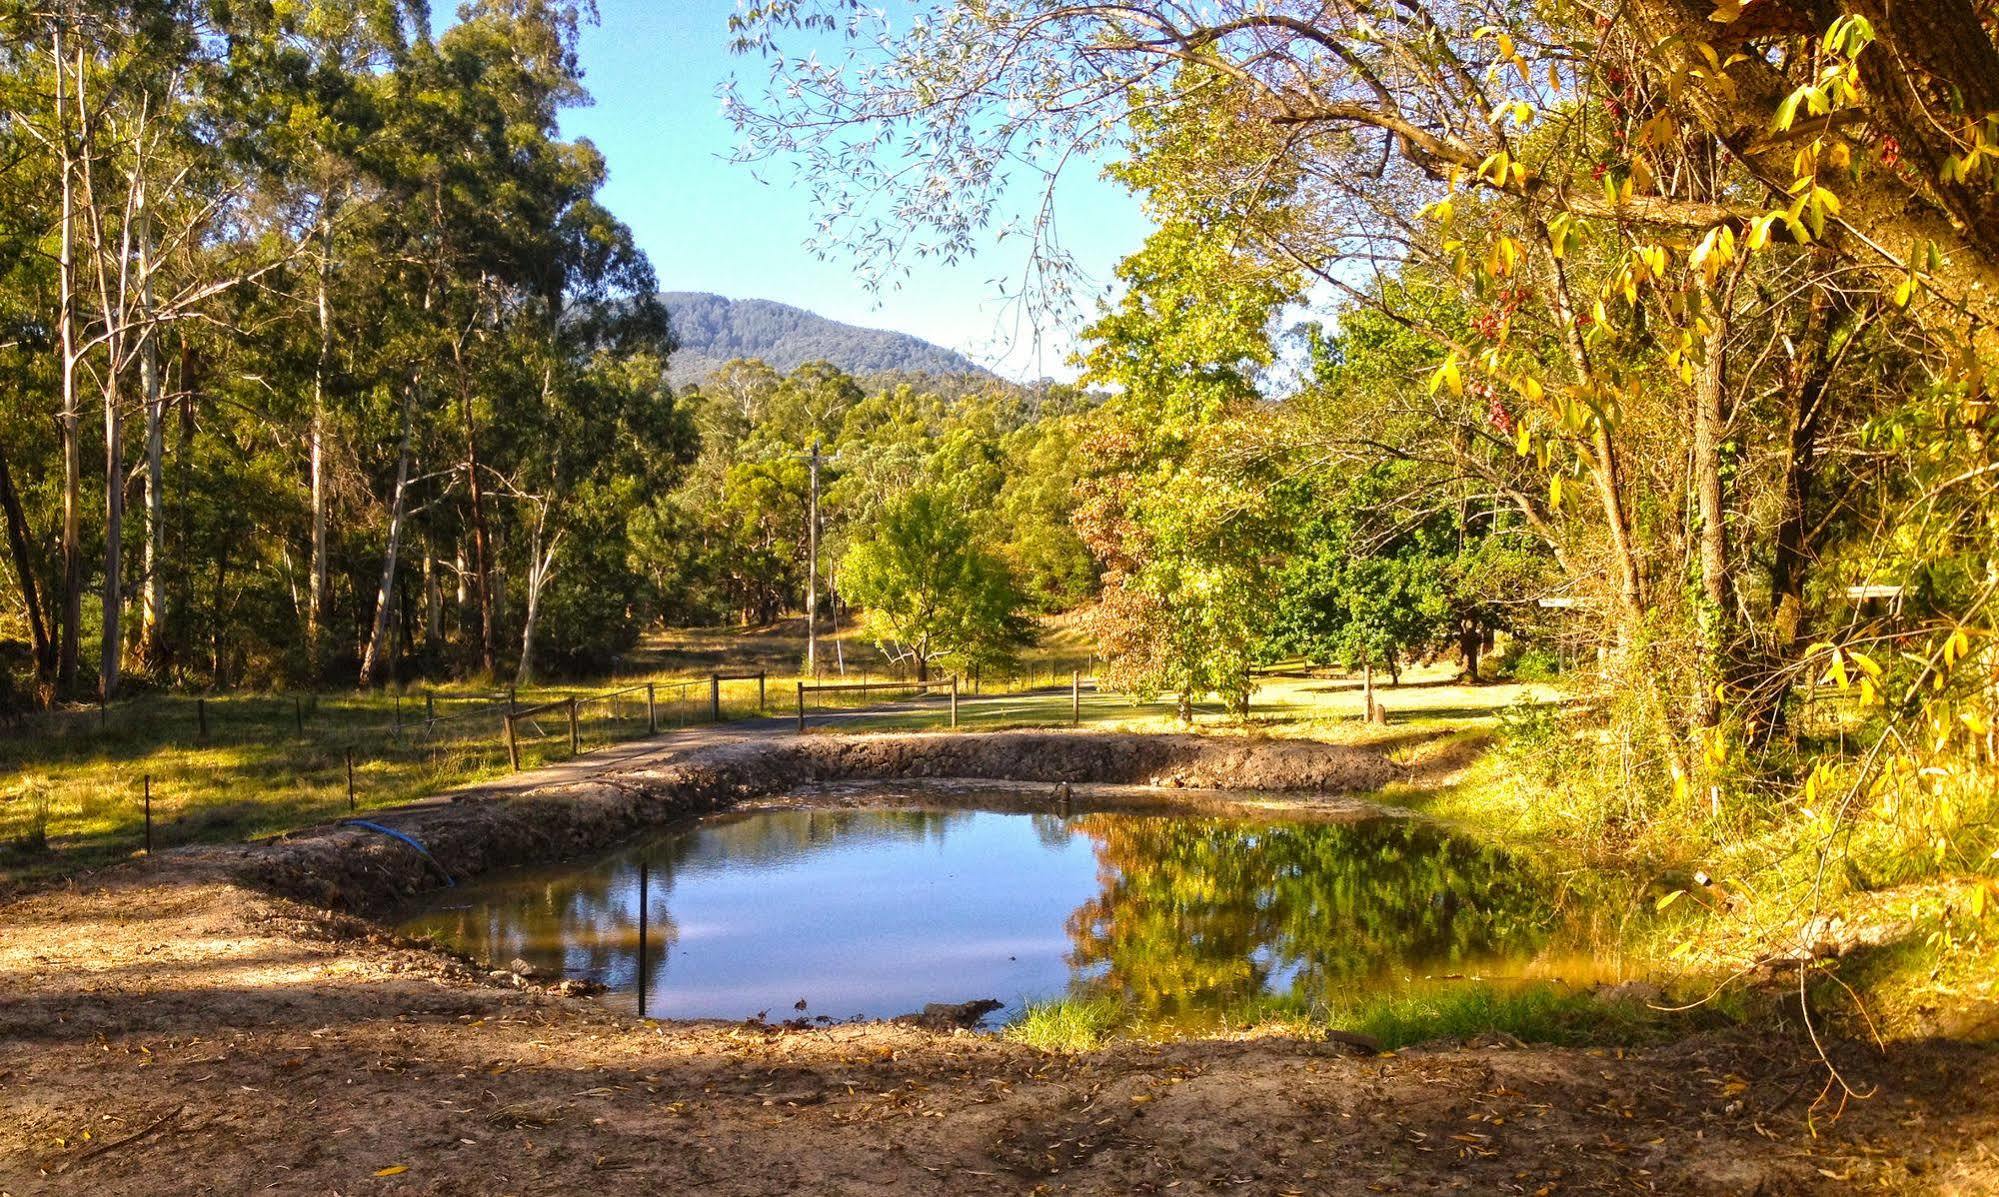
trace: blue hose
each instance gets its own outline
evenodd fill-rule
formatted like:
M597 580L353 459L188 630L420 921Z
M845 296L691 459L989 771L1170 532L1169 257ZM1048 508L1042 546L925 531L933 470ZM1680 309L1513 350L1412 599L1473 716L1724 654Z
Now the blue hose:
M455 881L441 863L432 856L421 842L408 834L374 822L358 819L345 820L344 825L360 827L389 836L406 844L414 849L433 865L445 879L447 886L455 886Z

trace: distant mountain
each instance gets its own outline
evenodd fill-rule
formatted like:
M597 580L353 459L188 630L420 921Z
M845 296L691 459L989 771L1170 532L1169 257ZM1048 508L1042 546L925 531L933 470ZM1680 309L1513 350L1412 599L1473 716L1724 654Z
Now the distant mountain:
M678 346L669 367L675 385L701 381L731 358L760 358L782 372L813 360L827 360L855 376L895 371L935 374L988 374L968 357L904 333L848 325L789 305L761 299L732 300L716 294L691 292L662 293Z

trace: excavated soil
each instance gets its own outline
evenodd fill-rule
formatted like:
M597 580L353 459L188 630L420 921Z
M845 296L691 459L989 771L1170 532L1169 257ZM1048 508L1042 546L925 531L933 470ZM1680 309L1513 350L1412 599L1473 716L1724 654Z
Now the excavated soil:
M607 847L649 826L683 819L807 784L838 781L943 778L1138 785L1168 790L1247 790L1332 795L1375 789L1398 776L1398 769L1374 751L1304 741L1092 733L1000 732L959 735L922 734L753 738L717 744L665 762L603 775L588 781L490 797L474 792L456 801L423 803L369 815L369 821L406 833L425 846L429 859L396 839L353 825L317 829L268 844L209 851L208 856L264 888L325 907L376 913L424 889L495 868L563 859Z
M636 1022L605 1005L397 939L373 923L245 884L244 875L363 909L422 879L394 861L395 841L337 829L248 850L174 852L0 907L0 1193L542 1193L584 1191L861 1194L1182 1193L1986 1193L1999 1191L1999 1055L1950 1041L1835 1046L1834 1057L1866 1100L1818 1102L1828 1073L1807 1042L1784 1035L1702 1037L1630 1054L1481 1043L1373 1056L1277 1036L1128 1045L1082 1055L1047 1054L991 1037L877 1023L806 1028ZM1025 750L1032 781L1094 780L1216 782L1291 776L1303 792L1362 786L1380 762L1287 752L1268 774L1235 747L1217 755L1180 745L1064 747L1000 737L883 737L873 749L820 738L722 749L558 793L424 805L390 817L451 867L468 871L593 847L646 824L809 781L970 773ZM374 859L317 887L290 879L335 851Z

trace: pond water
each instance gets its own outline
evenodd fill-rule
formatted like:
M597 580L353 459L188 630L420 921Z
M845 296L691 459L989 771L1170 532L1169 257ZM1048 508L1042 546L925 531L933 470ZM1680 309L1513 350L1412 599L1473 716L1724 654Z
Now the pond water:
M1032 814L954 808L771 809L719 815L588 863L510 872L435 894L401 924L501 966L519 957L539 968L598 981L652 1018L886 1018L936 1003L998 998L1003 1022L1031 1002L1067 996L1111 996L1153 1026L1196 1026L1245 1017L1271 1002L1328 1008L1381 988L1455 977L1599 979L1605 964L1573 949L1547 893L1501 853L1407 819L1339 823L1131 813Z

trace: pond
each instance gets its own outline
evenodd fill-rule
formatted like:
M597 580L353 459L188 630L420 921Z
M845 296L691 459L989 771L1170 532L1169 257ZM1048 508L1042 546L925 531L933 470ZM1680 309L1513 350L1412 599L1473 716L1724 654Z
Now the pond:
M588 863L510 872L435 894L401 924L500 966L520 958L540 969L598 981L651 1018L890 1018L932 1003L997 998L1002 1022L1034 1002L1065 997L1109 997L1152 1027L1198 1029L1276 1006L1325 1009L1386 988L1473 977L1602 980L1615 965L1588 952L1556 912L1552 894L1501 853L1411 819L1381 818L1339 822L1104 811L1063 815L953 808L763 809L719 815Z

